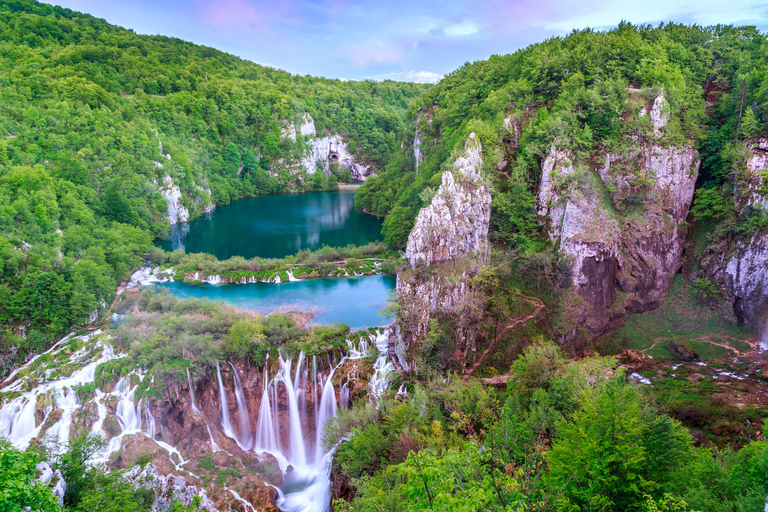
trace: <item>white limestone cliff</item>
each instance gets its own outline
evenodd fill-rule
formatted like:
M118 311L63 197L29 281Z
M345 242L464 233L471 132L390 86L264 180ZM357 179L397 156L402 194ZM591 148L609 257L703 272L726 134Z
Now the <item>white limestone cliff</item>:
M412 266L429 265L454 259L470 252L477 252L483 260L487 259L487 236L490 220L491 198L487 187L480 175L482 160L480 144L472 133L466 143L464 153L454 162L453 171L445 171L442 176L442 183L429 205L420 211L409 237L406 250L406 256Z
M621 323L628 312L644 312L657 307L667 292L675 274L680 267L686 232L686 219L692 201L699 164L698 152L689 146L675 147L663 146L652 137L649 141L628 147L622 155L607 154L603 156L603 165L596 169L576 168L569 150L557 142L553 144L543 166L543 172L537 200L538 213L551 239L568 265L576 291L585 303L578 307L579 324L587 326L593 333L601 334ZM668 119L663 112L664 99L660 94L654 101L651 111L654 135L660 135Z
M187 222L189 219L189 210L182 204L182 194L180 189L169 175L163 178L164 184L160 190L162 196L166 199L168 211L168 220L171 225L181 222Z
M750 329L762 334L761 339L768 343L768 232L755 233L749 239L736 241L727 252L728 256L723 260L725 282L729 296L733 302L734 312ZM750 154L748 159L744 179L738 180L735 192L738 215L746 214L748 208L760 210L768 209L768 198L764 195L768 182L768 139L760 139L748 147ZM768 346L762 346L763 350L768 350Z
M406 251L409 267L398 273L396 289L400 303L405 306L399 318L398 331L408 345L417 342L426 334L430 318L436 315L450 315L458 321L455 327L460 336L458 347L465 353L474 349L477 332L474 316L477 292L471 278L481 271L488 258L488 235L491 207L491 198L488 188L481 175L482 161L481 145L474 135L470 134L463 152L454 163L452 171L444 171L441 185L431 202L419 212L414 227L409 236Z
M309 114L304 113L298 125L293 123L286 124L281 130L281 136L296 142L298 133L305 137L308 147L308 152L301 161L301 166L308 174L313 175L320 167L325 174L330 175L332 163L337 163L349 169L353 179L357 181L364 181L371 173L371 166L355 161L355 157L348 150L348 145L340 135L326 135L318 138L313 118Z
M160 192L167 203L167 217L170 225L186 222L190 221L190 214L189 210L183 203L183 193L172 177L166 175L163 179L163 183L160 188ZM204 213L208 213L214 209L214 205L210 201L210 190L194 184L194 186L198 193L198 198L192 200L192 203Z

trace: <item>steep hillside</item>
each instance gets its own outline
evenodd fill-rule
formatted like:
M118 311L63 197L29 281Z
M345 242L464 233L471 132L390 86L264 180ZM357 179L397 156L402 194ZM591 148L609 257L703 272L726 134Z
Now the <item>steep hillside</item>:
M768 272L760 247L768 220L758 158L763 153L759 140L768 133L768 41L752 27L633 26L625 23L606 33L585 30L528 47L513 54L465 65L418 98L409 111L411 148L406 155L391 160L384 173L366 182L355 199L359 208L386 216L383 235L389 245L404 248L418 211L427 205L444 172L470 132L475 134L482 146L482 172L493 194L489 238L499 252L498 265L513 265L509 284L542 297L550 307L546 331L559 341L577 340L576 348L621 324L630 315L659 307L674 276L696 252L685 244L690 224L699 238L697 255L707 250L732 259L686 274L701 289L710 287L729 310L736 308L751 329L759 332L764 322L764 301L768 293L757 274ZM737 274L749 268L749 291ZM750 200L741 191L749 181ZM714 223L717 233L704 236Z
M118 280L125 279L153 238L167 234L168 226L241 198L273 193L334 188L338 180L364 179L384 168L398 148L405 131L404 116L409 101L428 86L389 82L348 82L301 76L251 63L213 49L166 37L139 35L87 15L26 0L0 3L0 222L0 375L28 352L43 349L52 337L63 335L71 326L90 322L112 302Z

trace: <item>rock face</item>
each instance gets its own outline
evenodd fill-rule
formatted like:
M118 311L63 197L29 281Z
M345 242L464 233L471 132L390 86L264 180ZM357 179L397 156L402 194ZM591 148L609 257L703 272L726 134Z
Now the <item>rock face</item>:
M747 239L733 241L726 247L711 256L708 265L710 274L723 277L734 312L737 318L753 331L761 334L763 351L768 349L768 232L757 232ZM735 199L738 216L753 215L758 211L768 209L768 200L764 194L768 183L768 139L761 139L749 145L749 155L744 175L736 182Z
M187 222L189 219L189 211L182 203L182 194L180 189L174 182L170 176L164 176L164 185L161 189L162 196L166 199L168 206L168 220L171 225L176 224L179 222Z
M160 191L161 195L166 199L167 205L167 217L170 225L186 222L190 221L190 214L189 209L182 203L183 193L171 176L165 176ZM197 206L202 213L207 213L213 210L214 206L210 203L210 190L195 186L202 199L192 200L193 204Z
M153 490L156 497L150 512L161 512L170 509L172 504L177 501L186 506L191 505L195 496L199 496L201 500L196 509L211 512L217 512L214 504L206 495L205 488L198 491L196 486L187 486L184 477L169 475L160 475L154 465L150 464L143 467L135 466L124 472L124 477L135 486Z
M301 165L308 174L313 174L321 168L325 174L330 175L332 162L347 167L350 171L353 179L357 181L364 181L370 174L371 166L355 161L354 157L348 150L348 146L340 135L327 135L323 137L318 137L313 119L309 114L304 113L298 125L291 123L282 129L282 137L296 142L298 132L306 138L309 145L308 153L301 161Z
M565 339L583 324L594 334L602 334L619 325L628 312L645 312L659 306L680 266L686 232L685 222L693 196L699 165L698 152L690 147L666 147L657 139L666 124L663 95L658 95L650 108L654 135L646 142L631 141L622 154L605 154L600 165L577 167L568 149L555 142L545 160L537 205L541 221L569 267L577 295L584 299L576 301L578 311L572 311L578 318L570 333L563 333Z
M480 272L488 257L488 235L491 207L491 196L481 175L482 161L481 146L472 133L467 140L463 154L456 159L452 171L444 171L442 183L429 205L421 210L408 239L406 254L409 266L397 274L397 292L400 303L405 305L398 319L399 332L408 345L416 343L425 336L431 316L462 316L464 321L455 326L460 339L459 347L465 354L475 347L476 330L473 321L477 295L470 278Z
M429 265L455 259L470 252L476 252L484 262L487 257L487 235L489 226L491 198L488 189L480 175L482 160L480 145L472 133L467 142L464 153L454 163L453 172L447 171L442 174L442 183L430 204L419 212L414 227L409 236L406 251L406 256L411 266Z

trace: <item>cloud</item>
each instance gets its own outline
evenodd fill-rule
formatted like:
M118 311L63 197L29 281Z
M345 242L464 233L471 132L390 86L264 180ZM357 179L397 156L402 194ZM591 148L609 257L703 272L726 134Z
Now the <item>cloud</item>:
M449 25L445 27L444 32L446 35L454 37L461 36L465 36L469 35L474 34L480 31L480 27L476 23L472 21L467 20L460 23Z
M401 72L393 72L370 76L367 78L378 81L388 80L409 82L422 83L437 83L445 76L440 74L428 71L406 71Z
M229 28L246 29L256 24L262 20L255 8L244 0L218 0L214 1L204 0L194 0L200 9L201 19L202 22L221 28Z

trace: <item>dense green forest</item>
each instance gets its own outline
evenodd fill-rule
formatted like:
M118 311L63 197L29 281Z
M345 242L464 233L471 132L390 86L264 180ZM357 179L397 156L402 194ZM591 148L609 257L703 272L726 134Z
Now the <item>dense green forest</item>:
M0 376L31 352L39 350L73 326L87 323L93 312L112 304L117 283L137 267L153 239L167 233L166 204L158 190L164 176L171 176L184 193L184 201L194 216L208 200L219 206L246 197L326 186L324 178L308 180L289 169L308 149L300 133L296 142L280 135L285 122L298 121L305 112L313 116L318 132L343 134L351 152L377 168L385 166L397 151L405 131L404 116L411 99L427 87L418 84L386 82L346 82L296 75L248 62L209 48L162 36L141 36L93 17L31 1L0 2L0 271Z
M0 2L0 377L114 300L117 284L146 258L177 269L179 280L189 273L283 272L299 264L318 275L335 275L330 261L343 258L350 269L370 256L386 257L395 268L420 208L427 204L471 131L479 138L492 197L490 264L472 282L481 290L478 316L484 338L502 340L477 374L460 377L451 325L433 317L424 341L409 352L414 373L395 375L380 400L357 399L325 430L325 445L334 447L332 487L337 511L675 511L754 512L764 509L768 492L767 407L726 403L722 389L745 394L748 385L698 367L660 363L633 375L598 345L575 347L554 343L558 304L568 286L564 264L543 231L534 205L543 162L555 141L568 145L582 165L643 137L651 124L624 122L639 110L632 93L651 97L664 90L670 118L659 143L697 148L702 162L691 219L695 250L767 229L768 214L759 208L738 216L734 189L744 168L747 143L768 134L768 39L753 27L622 24L608 32L583 30L459 68L433 87L390 82L350 82L295 76L173 38L141 36L79 13L26 0ZM166 205L157 188L167 174L180 186L194 215L208 198L219 206L246 197L327 186L290 169L307 150L305 140L280 137L285 122L298 121L309 112L320 132L344 134L351 151L380 171L357 191L356 207L384 217L384 244L300 253L281 260L217 260L210 255L161 252L150 243L167 232ZM203 300L183 301L149 288L137 296L132 316L111 331L114 348L125 356L99 365L94 377L99 386L138 368L145 376L136 398L162 401L194 381L213 380L220 360L237 360L262 371L272 350L323 356L344 350L351 334L345 325L306 328L284 313L262 317ZM51 459L69 484L64 510L150 510L155 497L122 481L120 472L105 473L86 463L99 441L82 436L54 453L36 445L22 453L0 440L0 510L59 510L47 487L32 478L37 462ZM696 280L696 260L668 292L674 303L626 324L642 342L691 321L743 344L744 330L726 325L707 301L719 293L712 282ZM522 293L534 295L550 315L501 338L508 320L529 314L536 302ZM208 457L209 480L220 483L246 465L217 468ZM361 375L370 376L375 355L360 358ZM424 159L417 164L411 145L418 137ZM712 371L730 371L722 356ZM751 376L765 386L764 366Z
M493 210L491 236L498 244L524 252L537 252L546 248L534 209L536 188L541 178L541 165L555 139L575 149L581 161L589 161L591 156L619 150L625 141L643 127L625 125L620 121L636 107L628 99L631 88L665 92L674 124L664 133L668 144L688 143L700 151L701 156L699 217L727 217L726 230L735 222L732 187L745 158L741 141L768 133L768 40L755 27L662 25L655 27L624 24L608 32L585 30L536 44L512 54L468 64L450 74L411 104L409 118L420 135L423 159L413 180L413 160L402 156L392 160L380 177L368 181L356 196L358 207L387 216L383 232L386 243L403 248L418 210L424 205L422 190L439 186L441 172L471 131L476 133L482 143L485 170L493 182Z

